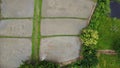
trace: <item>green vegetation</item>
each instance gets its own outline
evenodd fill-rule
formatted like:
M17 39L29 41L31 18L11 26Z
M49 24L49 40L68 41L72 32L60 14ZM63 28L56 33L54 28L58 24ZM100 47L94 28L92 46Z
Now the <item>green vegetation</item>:
M120 37L118 37L114 42L112 47L117 53L118 57L120 57Z
M111 47L115 39L116 40L120 35L120 20L116 19L114 19L107 17L105 21L105 18L104 20L101 24L100 26L99 24L99 29L98 30L100 35L99 44L97 45L98 47L98 49L112 49L112 47Z
M40 30L40 26L41 18L40 20L41 14L41 6L42 0L34 0L34 14L33 23L33 27L32 40L32 53L31 58L32 62L36 63L39 62L39 51L40 47L39 49L40 45L40 39L41 35Z
M79 67L84 68L89 68L96 67L96 66L98 63L97 52L96 47L97 41L98 43L99 36L97 31L89 28L87 28L83 30L81 34L80 39L82 40L82 44L83 48L82 46L82 51L83 59L79 62L81 63L77 65L79 65Z
M87 28L93 29L97 31L98 31L100 39L99 40L97 46L98 49L113 49L111 47L113 42L120 34L120 20L115 18L111 18L109 17L110 11L110 0L98 0L98 4L94 14L90 23L89 27Z
M93 48L90 46L83 45L82 49L84 50L82 50L83 52L82 51L83 58L80 63L80 67L85 68L89 68L96 67L96 66L98 63L98 59L96 53L97 55L97 52L95 48Z
M77 64L82 68L90 68L95 67L98 63L97 54L96 56L97 52L96 49L96 45L98 41L99 38L98 33L96 30L92 30L92 29L87 28L83 30L80 37L82 41L83 44L81 45L83 45L82 50L83 59L80 61L80 64Z
M98 33L96 30L88 29L84 29L81 34L81 39L84 45L88 46L91 45L96 45L99 38Z
M73 63L63 67L64 68L91 68L96 67L97 63L98 65L98 60L96 54L97 52L94 48L93 50L90 46L86 46L84 44L82 48L83 50L82 49L83 53L82 51L83 59L82 60L78 60L75 62L73 62Z
M120 59L116 57L118 56L116 55L107 55L101 54L99 57L99 63L97 67L95 68L120 68Z
M78 60L75 62L74 62L71 64L65 66L62 68L91 68L96 67L98 63L98 59L96 55L97 53L96 49L92 48L89 46L83 45L82 50L83 59L79 60Z
M41 61L37 64L36 65L32 64L27 61L28 62L22 62L25 63L18 68L60 68L59 64L53 63L54 62L45 61Z
M120 51L120 47L119 45L120 39L119 41L120 31L120 20L116 18L112 18L109 16L110 12L110 0L98 0L98 4L96 9L93 15L89 26L88 25L88 29L93 29L97 31L98 31L99 37L98 43L97 45L97 49L114 49L119 55ZM97 67L95 68L119 68L120 66L120 61L116 55L103 55L103 54L99 56L99 63Z

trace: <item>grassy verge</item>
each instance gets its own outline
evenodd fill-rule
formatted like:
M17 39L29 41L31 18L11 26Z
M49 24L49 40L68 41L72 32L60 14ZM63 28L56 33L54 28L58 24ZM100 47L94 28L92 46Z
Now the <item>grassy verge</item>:
M119 68L120 66L120 59L116 57L118 56L116 55L109 55L101 54L99 57L99 63L97 67L98 68Z

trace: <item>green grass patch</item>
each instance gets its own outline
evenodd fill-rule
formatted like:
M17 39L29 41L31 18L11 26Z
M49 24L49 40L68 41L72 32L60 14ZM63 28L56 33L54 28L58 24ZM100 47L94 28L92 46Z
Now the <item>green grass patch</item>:
M107 55L101 54L99 57L99 63L97 67L98 68L120 68L120 59L117 58L117 55Z
M98 30L100 37L98 45L97 45L99 49L112 49L111 46L112 46L115 39L120 36L120 20L118 19L114 19L107 17L106 16L106 20L101 21L100 26L99 24Z

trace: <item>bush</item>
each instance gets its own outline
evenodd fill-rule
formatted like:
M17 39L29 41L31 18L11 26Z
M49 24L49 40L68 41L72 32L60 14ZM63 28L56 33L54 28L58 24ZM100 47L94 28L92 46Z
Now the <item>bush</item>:
M89 46L87 46L83 45L83 49L82 56L83 54L83 59L82 59L80 64L81 68L90 68L96 66L98 63L98 59L96 55L97 53L96 49L94 49Z
M90 68L94 67L98 64L98 60L97 55L96 57L97 52L95 48L95 46L98 42L99 37L98 32L98 31L91 29L84 29L81 34L80 38L81 38L83 44L82 51L83 58L80 63L79 66L82 68Z
M37 64L33 64L28 62L23 62L22 66L21 64L19 68L60 68L60 65L52 62L46 61L41 61Z
M83 44L87 46L92 45L96 45L98 41L99 38L98 33L96 30L88 29L84 29L81 34L81 39Z

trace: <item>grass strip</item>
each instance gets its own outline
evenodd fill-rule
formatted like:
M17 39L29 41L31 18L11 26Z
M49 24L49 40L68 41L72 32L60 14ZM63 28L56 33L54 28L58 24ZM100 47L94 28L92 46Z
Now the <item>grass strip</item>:
M32 38L30 37L25 37L13 36L0 36L0 38Z
M2 20L6 20L13 19L34 19L31 17L18 17L20 18L14 17L1 17Z
M81 35L46 35L48 36L40 36L43 38L55 37L64 37L65 36L65 37L69 36L70 37L74 36L75 38L75 36L78 37Z
M31 54L32 58L31 56L32 61L37 62L39 62L39 51L40 47L39 49L40 45L41 33L40 32L41 18L41 12L42 4L42 0L34 0L34 14L33 23L33 27L32 40L32 56Z
M85 18L73 17L39 17L42 19L76 19L87 20L89 18ZM19 18L15 17L1 17L2 21L3 20L16 19L33 19L33 17L17 17Z
M87 20L89 18L85 18L73 17L42 17L42 19L76 19Z

